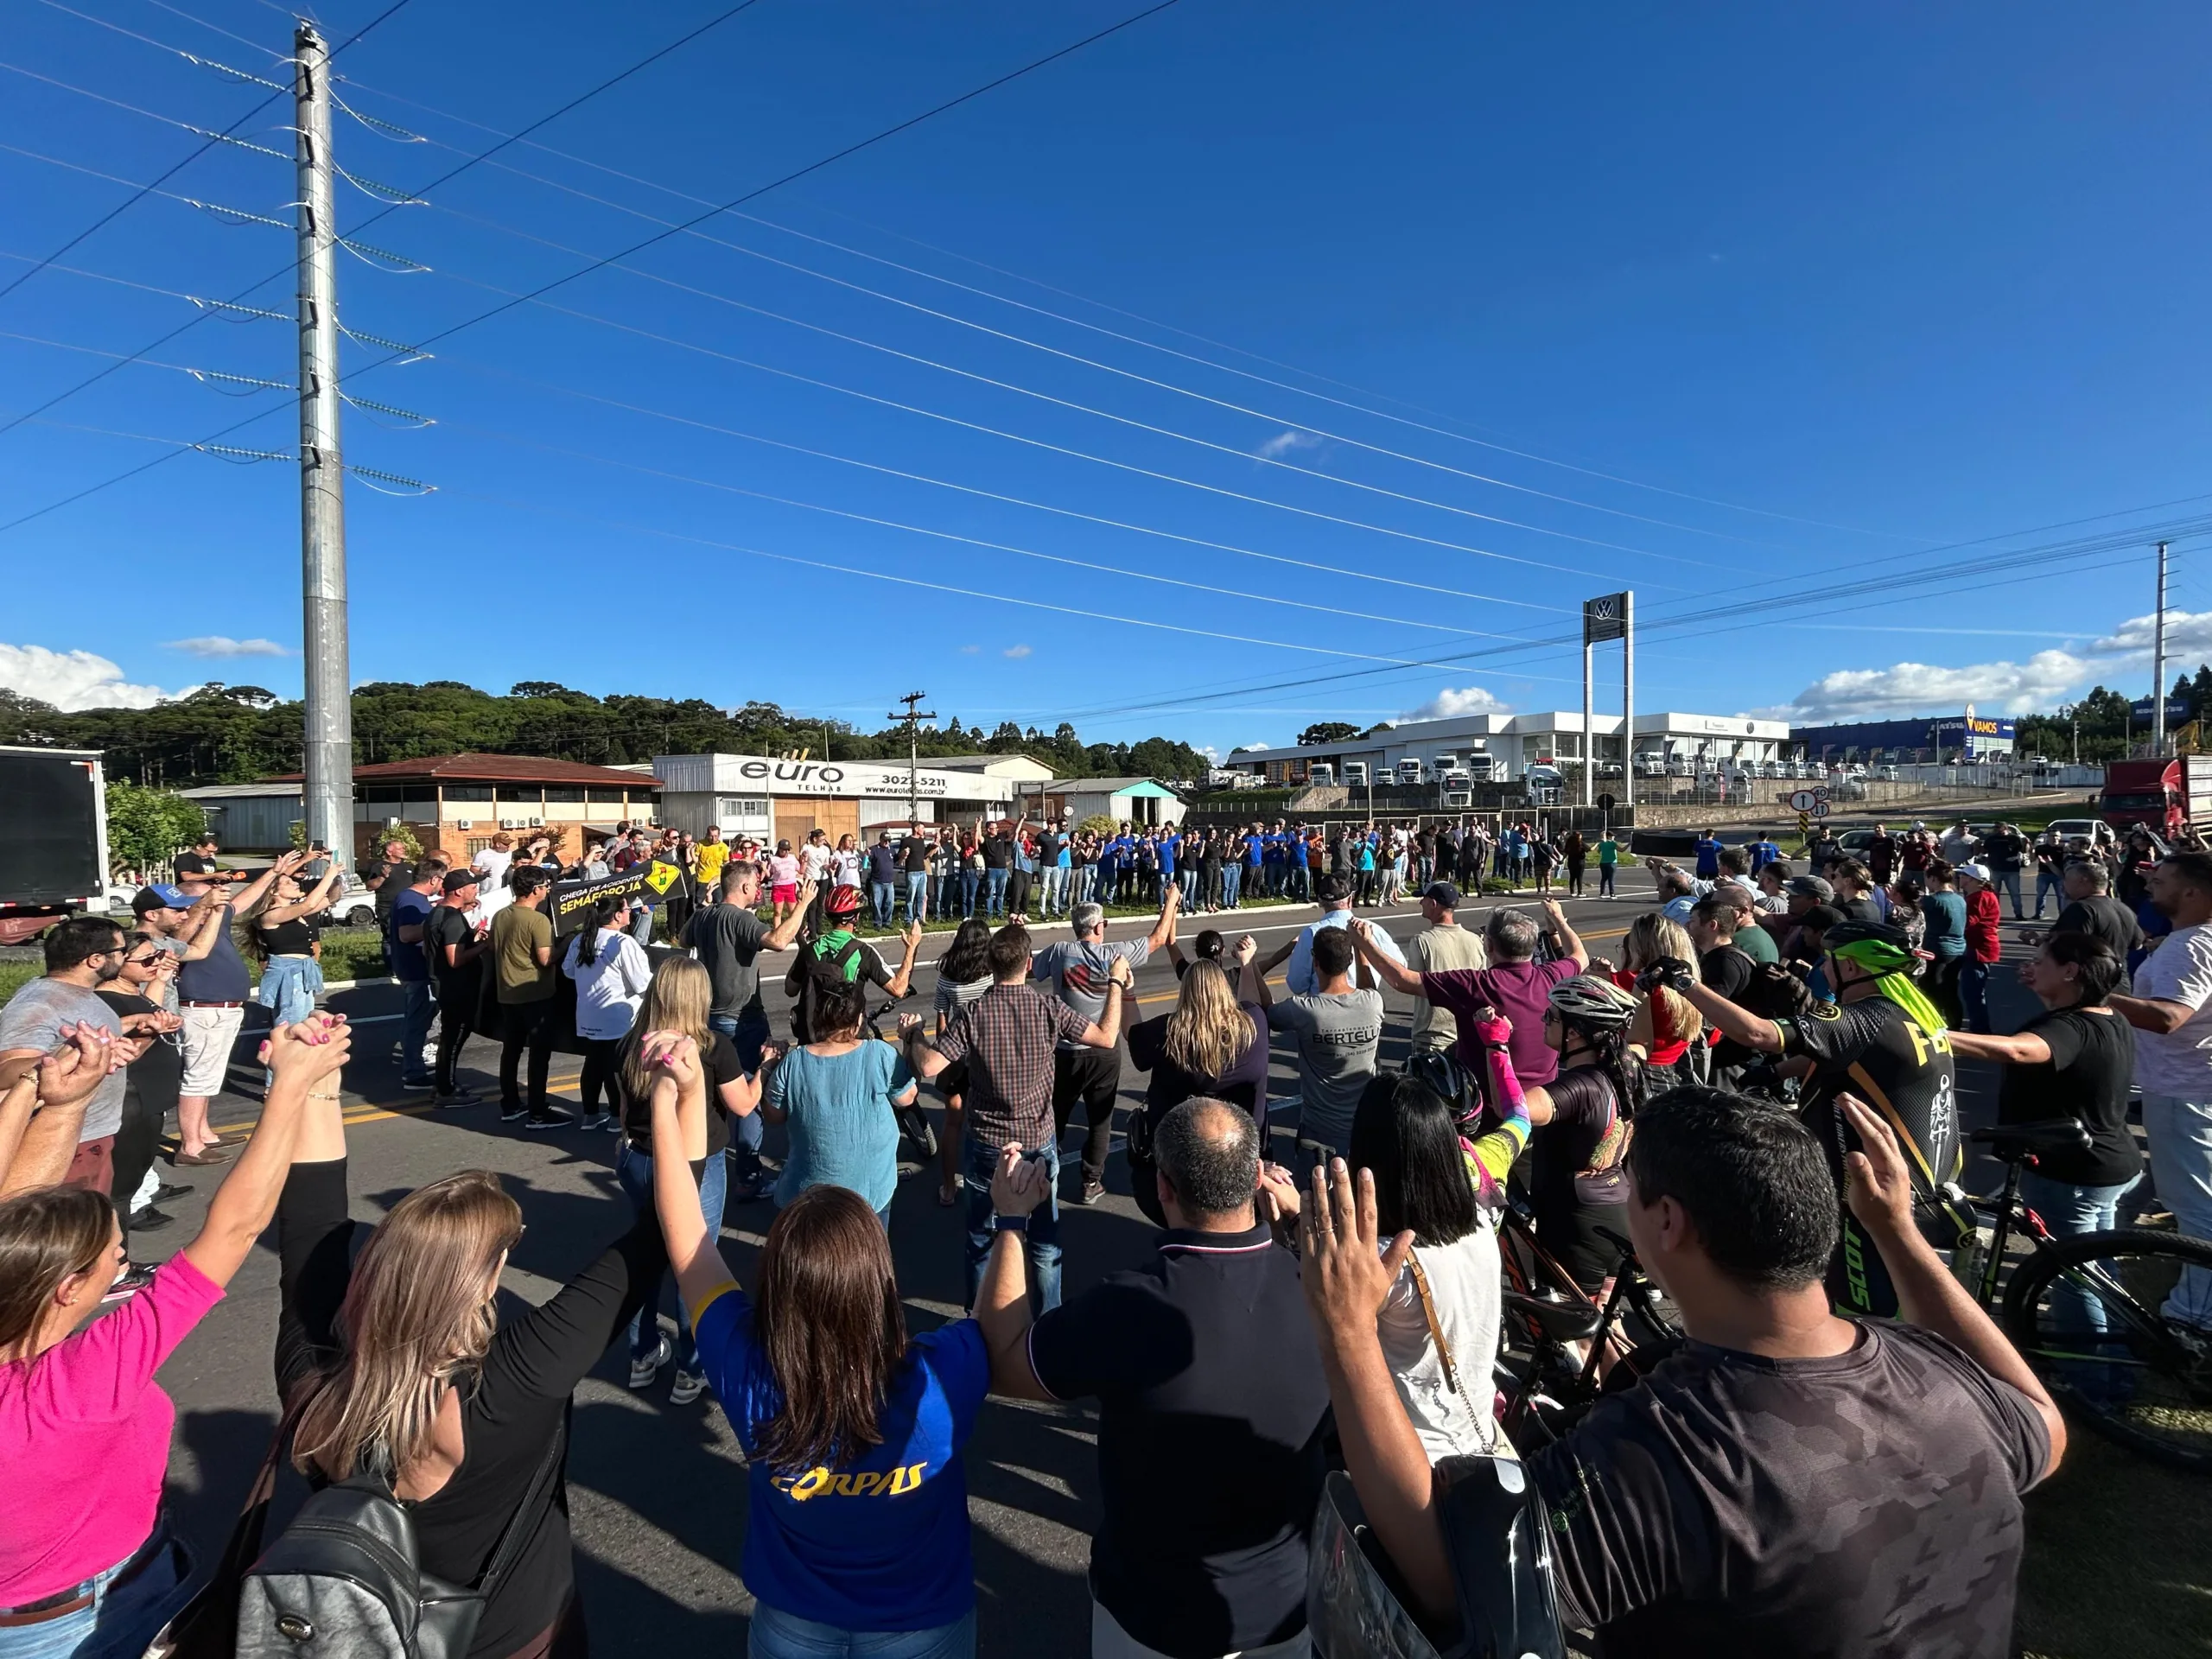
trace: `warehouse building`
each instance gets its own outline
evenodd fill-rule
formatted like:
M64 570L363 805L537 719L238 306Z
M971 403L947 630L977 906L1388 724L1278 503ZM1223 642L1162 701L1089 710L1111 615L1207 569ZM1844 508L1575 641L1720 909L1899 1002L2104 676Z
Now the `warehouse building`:
M1377 782L1398 774L1402 762L1419 761L1425 779L1446 764L1479 781L1516 781L1532 766L1583 761L1586 740L1580 711L1542 711L1522 714L1482 714L1402 724L1333 743L1235 751L1222 764L1224 769L1257 773L1271 785L1295 786L1314 781L1316 765L1329 767L1328 779L1342 785L1351 766ZM1749 764L1792 758L1789 728L1775 721L1662 711L1635 715L1632 760L1642 770L1662 770L1672 761ZM1629 761L1623 753L1621 715L1593 715L1589 735L1601 776L1615 773Z
M870 762L824 761L721 753L656 756L652 766L660 787L661 820L697 837L716 825L726 837L799 842L817 827L835 839L848 833L868 837L879 827L907 823L910 775L907 766ZM924 760L912 774L917 821L960 823L1009 816L1038 800L1039 786L1050 781L1052 769L1025 756L986 755Z
M1789 739L1811 760L1878 764L1918 764L1954 758L1970 763L2012 756L2015 748L2015 726L2010 718L1978 716L1970 707L1961 716L1942 716L1792 728Z

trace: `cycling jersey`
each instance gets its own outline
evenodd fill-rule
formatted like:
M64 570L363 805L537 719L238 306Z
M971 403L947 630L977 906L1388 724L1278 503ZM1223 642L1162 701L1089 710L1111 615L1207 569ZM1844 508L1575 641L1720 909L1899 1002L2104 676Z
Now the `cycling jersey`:
M1956 1118L1954 1059L1945 1032L1928 1032L1896 1003L1878 995L1845 1004L1821 1005L1777 1023L1785 1055L1804 1055L1815 1063L1800 1095L1800 1117L1825 1148L1840 1199L1845 1185L1845 1154L1859 1144L1835 1103L1841 1093L1853 1093L1885 1119L1897 1137L1917 1194L1927 1195L1939 1184L1957 1179L1964 1164ZM1845 1206L1838 1250L1827 1277L1831 1300L1840 1313L1894 1317L1897 1298L1873 1244Z

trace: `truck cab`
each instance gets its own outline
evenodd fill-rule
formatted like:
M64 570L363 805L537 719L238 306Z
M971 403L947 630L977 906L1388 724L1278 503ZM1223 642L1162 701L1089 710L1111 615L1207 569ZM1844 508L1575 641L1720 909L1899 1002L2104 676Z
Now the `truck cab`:
M1496 774L1496 759L1486 752L1475 752L1467 755L1457 775L1474 782L1487 782L1494 780Z
M1395 781L1401 785L1418 786L1425 781L1425 768L1422 761L1417 758L1407 758L1398 762L1395 770Z
M2102 821L2118 831L2142 824L2170 842L2179 836L2183 823L2212 823L2212 756L2194 754L2171 758L2109 762L2098 808Z
M1335 784L1335 770L1332 764L1325 761L1316 761L1308 766L1307 782L1311 785L1319 786L1330 786Z
M1344 766L1344 781L1347 786L1363 787L1368 785L1370 779L1370 769L1368 762L1354 760L1345 762Z

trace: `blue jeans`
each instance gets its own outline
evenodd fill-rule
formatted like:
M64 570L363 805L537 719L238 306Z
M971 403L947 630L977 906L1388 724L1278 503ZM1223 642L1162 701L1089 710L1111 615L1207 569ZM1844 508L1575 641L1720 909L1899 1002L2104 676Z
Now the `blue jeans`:
M750 1622L748 1659L972 1659L976 1650L976 1616L973 1606L962 1618L949 1624L920 1630L890 1632L849 1631L797 1617L757 1601Z
M645 905L635 905L632 910L628 931L632 938L643 948L650 944L653 926L654 908Z
M2085 1186L2054 1180L2032 1172L2023 1172L2020 1196L2057 1237L2066 1238L2116 1228L2120 1200L2137 1184L2133 1180L2112 1185ZM2101 1333L2107 1328L2103 1306L2096 1297L2062 1281L2054 1284L2051 1294L2054 1323L2058 1331Z
M1243 867L1232 861L1224 863L1222 875L1224 907L1233 909L1238 906Z
M1005 897L1010 870L1004 867L989 867L984 871L987 885L987 910L988 916L1003 918L1005 912Z
M965 918L975 915L981 881L982 872L968 868L960 873L962 899L962 916Z
M261 1006L271 1010L275 1024L296 1024L315 1012L315 999L325 982L318 963L308 957L275 957L269 960L260 982L257 999Z
M2035 916L2039 918L2043 916L2044 902L2047 894L2054 896L2059 909L2063 911L2066 902L2061 878L2057 875L2038 870L2035 892Z
M2212 1238L2212 1103L2146 1092L2143 1099L2143 1120L2148 1143L2152 1176L2158 1195L2175 1217L2177 1231L2187 1237ZM2212 1332L2212 1270L2192 1267L2184 1269L2164 1306L2166 1315Z
M871 885L871 899L878 927L887 929L890 927L895 906L895 888L893 883L887 881L873 881Z
M1199 868L1195 865L1189 865L1179 869L1177 879L1180 890L1183 907L1188 909L1195 907Z
M758 1071L770 1033L765 1016L742 1020L732 1015L709 1014L709 1027L731 1039L737 1049L740 1059L748 1072ZM731 1120L732 1141L737 1176L741 1181L757 1181L761 1173L760 1151L765 1128L761 1114L758 1110Z
M2001 892L2009 893L2013 920L2023 920L2021 874L2018 868L1993 870L1995 887Z
M1287 891L1291 897L1302 902L1310 902L1312 896L1310 866L1300 864L1290 867L1287 873Z
M620 1183L639 1214L651 1214L653 1209L653 1159L634 1148L625 1136L618 1148L616 1171ZM722 1156L712 1155L706 1160L699 1190L710 1244L719 1236L724 1205L728 1163ZM649 1292L645 1304L630 1324L630 1351L635 1359L652 1355L660 1338L657 1313L662 1284L672 1281L672 1274L664 1271ZM679 1291L675 1302L679 1335L675 1358L679 1370L697 1371L697 1354L686 1308Z
M999 1157L999 1147L985 1144L971 1135L963 1137L967 1308L973 1311L995 1236L989 1186ZM1049 1197L1029 1217L1027 1231L1027 1251L1032 1276L1045 1313L1058 1306L1061 1299L1062 1255L1058 1177L1060 1162L1057 1140L1049 1138L1040 1149L1044 1153Z
M76 1591L93 1596L92 1604L73 1613L36 1624L0 1629L0 1659L137 1659L167 1620L181 1610L187 1599L186 1582L191 1575L190 1563L181 1545L169 1541L153 1546L158 1553L130 1581L117 1587L112 1582L130 1558L79 1583Z
M925 872L909 871L906 874L907 918L910 922L923 919L927 911L928 875Z
M1957 978L1958 991L1966 1022L1965 1028L1968 1033L1987 1034L1992 1031L1987 1003L1987 993L1993 965L1975 960L1970 956L1961 958Z
M1046 869L1044 874L1044 888L1043 912L1048 915L1063 912L1068 908L1071 872L1071 868L1056 866Z
M402 982L403 1002L401 1072L406 1082L429 1082L433 1075L423 1057L435 1004L432 990L427 981L410 981Z

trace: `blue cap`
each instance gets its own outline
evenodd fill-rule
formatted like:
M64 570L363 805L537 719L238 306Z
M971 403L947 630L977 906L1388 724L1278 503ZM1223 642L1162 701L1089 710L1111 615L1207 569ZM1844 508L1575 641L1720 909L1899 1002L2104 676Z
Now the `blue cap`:
M165 884L155 884L143 888L134 899L132 907L135 912L143 915L156 908L191 909L197 900L176 886Z

